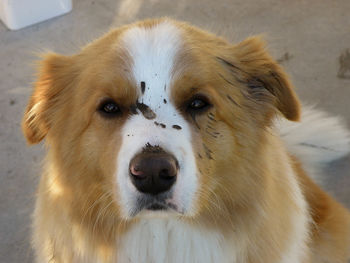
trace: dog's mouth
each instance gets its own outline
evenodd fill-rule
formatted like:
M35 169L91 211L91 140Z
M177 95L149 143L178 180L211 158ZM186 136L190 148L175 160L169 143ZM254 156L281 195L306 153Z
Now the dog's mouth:
M153 203L147 206L146 205L146 210L157 211L162 210L166 210L169 208L164 204L160 203L156 202L158 203Z
M157 196L147 195L143 194L136 199L136 203L135 208L132 212L132 216L136 216L138 214L143 211L148 212L167 213L171 213L173 212L182 214L182 212L174 202L169 198L167 194L162 194Z

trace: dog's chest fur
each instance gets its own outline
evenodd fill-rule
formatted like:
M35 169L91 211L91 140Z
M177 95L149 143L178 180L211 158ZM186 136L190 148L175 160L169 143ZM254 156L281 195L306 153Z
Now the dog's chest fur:
M120 243L121 244L118 248L118 262L143 263L162 263L167 262L172 263L176 263L180 262L185 263L234 262L234 248L229 248L222 235L216 232L211 232L205 229L196 228L178 220L160 219L146 219L140 221L135 225L121 238Z

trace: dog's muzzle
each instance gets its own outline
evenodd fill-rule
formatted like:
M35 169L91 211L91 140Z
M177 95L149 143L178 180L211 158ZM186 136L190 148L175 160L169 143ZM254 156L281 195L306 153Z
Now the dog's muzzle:
M170 201L172 194L172 186L175 184L179 167L176 158L159 147L145 148L141 153L137 154L130 162L129 167L129 174L132 183L140 193L137 199L139 211L143 209L152 210L167 210L169 209L176 210L176 208Z

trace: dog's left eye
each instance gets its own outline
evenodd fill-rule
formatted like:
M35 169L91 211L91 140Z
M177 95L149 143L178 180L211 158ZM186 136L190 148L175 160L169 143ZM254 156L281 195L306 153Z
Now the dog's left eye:
M119 106L112 100L110 99L103 101L98 108L98 111L102 114L107 117L113 117L120 113L121 113Z
M204 98L194 98L189 102L188 106L188 110L193 111L197 111L204 110L210 106L209 102Z

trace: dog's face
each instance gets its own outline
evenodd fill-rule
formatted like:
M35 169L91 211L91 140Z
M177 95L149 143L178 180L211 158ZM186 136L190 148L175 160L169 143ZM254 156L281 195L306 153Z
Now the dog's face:
M299 115L299 103L282 69L265 53L261 40L252 38L234 46L219 38L184 24L168 20L152 20L120 28L84 48L81 53L69 57L50 55L43 62L36 87L24 117L23 128L29 142L36 143L46 136L52 152L51 156L61 173L54 179L71 199L78 204L89 205L103 196L109 196L105 209L115 211L114 215L126 219L138 216L195 216L206 211L213 212L224 202L232 204L246 201L248 195L254 194L259 177L252 168L259 165L258 155L264 142L264 135L274 115L278 112L295 121Z

